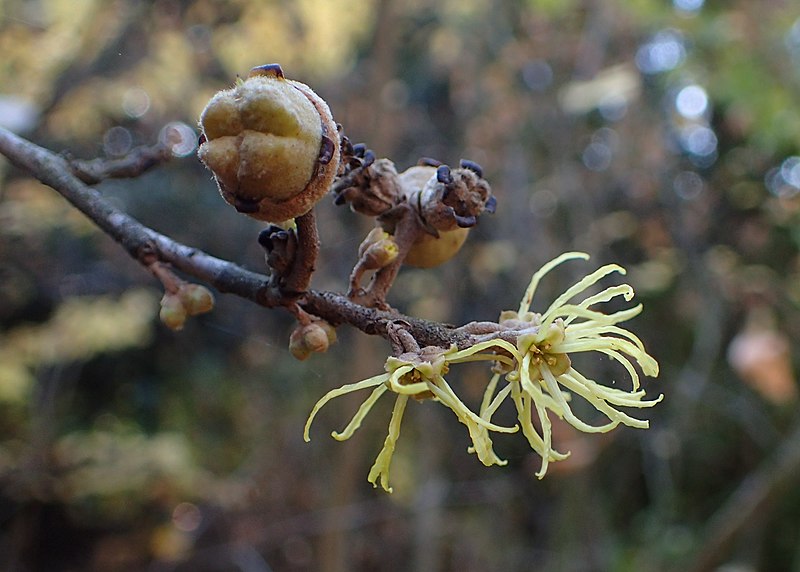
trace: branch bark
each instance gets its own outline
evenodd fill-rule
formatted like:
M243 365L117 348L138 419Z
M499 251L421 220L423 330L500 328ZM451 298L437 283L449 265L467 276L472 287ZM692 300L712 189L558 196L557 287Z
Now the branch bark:
M265 307L272 308L281 306L286 300L281 293L269 285L269 276L247 270L231 262L212 256L201 250L181 243L144 225L126 213L116 208L95 189L86 185L74 174L69 162L62 157L0 127L0 152L16 166L58 192L102 230L117 242L135 259L146 266L157 260L171 265L182 272L209 284L220 292L233 294ZM386 311L369 308L353 303L340 293L309 290L298 301L305 311L337 325L347 323L370 335L379 335L388 339L387 328L390 323L402 321L405 328L420 344L447 347L454 344L461 348L468 347L472 341L470 335L451 326Z

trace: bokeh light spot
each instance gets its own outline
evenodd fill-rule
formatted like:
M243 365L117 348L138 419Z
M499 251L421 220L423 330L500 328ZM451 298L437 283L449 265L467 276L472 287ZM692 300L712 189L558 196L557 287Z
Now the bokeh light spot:
M690 201L698 197L704 191L705 184L702 178L696 173L692 171L683 171L675 176L673 183L673 188L677 196L684 200Z
M684 149L693 155L704 157L710 156L716 152L718 142L717 137L712 129L704 125L690 125L682 130L681 135L681 143Z
M667 29L659 32L653 36L651 40L641 46L636 52L636 65L642 73L649 74L663 73L674 69L683 63L686 53L683 37L677 30Z
M800 18L798 18L787 33L785 37L785 44L792 57L796 58L800 58Z
M545 60L536 60L526 63L522 70L522 78L524 83L531 91L538 92L543 92L551 85L553 78L553 72L551 67Z
M172 516L172 521L175 528L184 532L191 532L196 530L202 522L202 514L200 510L195 504L184 502L179 504L173 509Z
M800 189L800 156L791 156L783 161L780 170L781 175L788 184L796 188Z
M585 166L589 169L597 172L604 171L610 166L613 156L613 152L610 146L604 142L596 141L588 145L584 150L582 156L582 160Z
M139 118L146 114L150 107L150 98L148 94L144 89L138 88L130 88L123 94L122 105L123 110L128 117L135 118Z
M621 120L626 114L628 110L628 102L624 97L612 96L604 99L598 106L598 110L605 121L614 122Z
M129 152L133 144L133 138L129 130L120 126L115 126L106 131L103 137L103 149L107 156L114 157L122 156Z
M706 0L673 0L673 7L677 10L681 12L693 15L694 13L699 12L702 8Z
M185 123L181 122L170 122L162 128L159 134L159 142L169 147L174 156L181 157L187 156L193 152L197 145L197 135L194 129Z
M684 117L688 119L695 119L703 117L709 108L709 100L705 89L697 85L689 85L680 90L675 99L675 106L678 112Z
M790 156L784 160L780 166L770 169L765 176L765 184L770 193L781 198L789 198L797 195L800 191L800 156Z

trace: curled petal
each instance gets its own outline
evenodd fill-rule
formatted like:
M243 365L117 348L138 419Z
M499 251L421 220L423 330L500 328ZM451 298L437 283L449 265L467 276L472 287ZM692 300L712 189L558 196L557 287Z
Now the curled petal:
M397 440L399 437L402 419L408 399L408 395L398 395L393 410L389 426L388 433L383 446L368 474L368 480L376 488L379 480L383 489L387 492L391 493L393 489L389 485L389 472L391 463Z
M542 266L533 276L529 285L522 299L519 309L518 314L522 315L528 311L537 287L541 279L554 268L563 263L570 260L577 259L587 260L590 255L580 252L569 252L563 254Z
M306 422L304 430L304 441L310 442L310 427L318 411L328 402L336 397L363 389L380 385L386 382L389 376L388 374L381 374L356 383L345 385L330 391L323 396L314 406Z
M343 441L349 439L360 426L363 420L377 401L388 389L385 384L381 384L373 390L369 397L363 402L352 419L344 429L340 432L333 431L330 436L339 441Z
M611 273L617 272L623 275L626 274L626 270L621 266L614 264L609 264L600 268L582 279L569 288L554 301L550 306L542 315L542 324L549 323L552 319L551 313L573 297L589 288L601 279Z
M549 393L560 407L564 420L569 423L578 430L589 433L605 433L616 427L620 421L613 421L605 425L599 426L593 426L586 423L581 420L575 415L567 402L558 386L558 383L547 366L542 366L541 370L543 378Z

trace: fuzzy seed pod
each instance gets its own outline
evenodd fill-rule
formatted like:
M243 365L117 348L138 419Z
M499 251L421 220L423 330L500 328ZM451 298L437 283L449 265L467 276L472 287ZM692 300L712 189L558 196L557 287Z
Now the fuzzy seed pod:
M232 88L215 94L201 114L200 124L205 140L198 150L199 159L213 172L223 198L241 212L259 220L274 222L284 221L306 214L328 190L338 169L340 153L336 125L326 102L304 84L285 78L279 65L273 64L252 69L249 77Z

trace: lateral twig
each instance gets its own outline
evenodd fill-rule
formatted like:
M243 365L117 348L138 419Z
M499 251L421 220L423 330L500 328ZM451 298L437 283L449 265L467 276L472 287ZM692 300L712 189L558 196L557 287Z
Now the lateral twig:
M103 231L121 245L132 257L146 267L157 261L168 263L177 270L209 284L220 292L233 294L268 308L282 306L287 298L271 285L268 276L247 270L230 261L217 258L199 249L181 243L144 225L106 200L99 192L88 186L76 176L66 159L0 127L0 152L16 165L59 193ZM346 296L333 292L308 290L299 302L304 311L324 319L335 325L347 323L370 335L378 335L388 339L387 326L394 320L404 320L406 329L420 344L447 347L454 344L461 348L468 347L472 339L470 335L443 324L370 308L351 302ZM313 218L302 223L312 237ZM310 255L304 265L306 269L315 265Z

